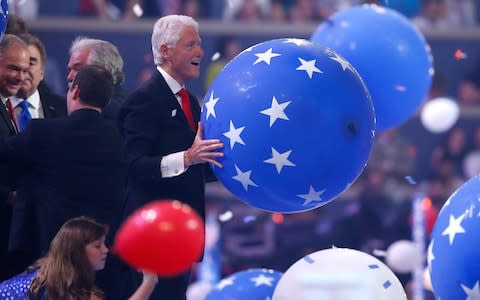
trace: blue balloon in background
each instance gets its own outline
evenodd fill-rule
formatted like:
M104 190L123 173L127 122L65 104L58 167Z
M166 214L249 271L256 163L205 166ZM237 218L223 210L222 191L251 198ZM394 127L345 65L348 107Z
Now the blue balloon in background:
M6 0L1 0L0 5L0 39L2 38L5 32L7 25L8 7L8 1Z
M377 119L376 127L377 133L400 125L413 115L427 96L434 71L432 65L433 60L430 49L423 36L411 22L410 20L394 10L374 5L360 5L338 12L319 26L311 37L312 41L332 49L347 59L355 68L364 80L371 95Z
M233 274L223 279L209 292L205 298L205 300L231 300L235 299L242 300L260 300L271 299L275 288L283 273L269 269L248 269L250 270L241 271Z
M329 49L302 39L277 39L264 42L245 50L234 58L216 77L204 99L201 119L205 129L203 137L220 139L224 144L225 157L219 160L224 168L213 168L217 177L227 189L244 201L260 209L277 212L296 212L309 210L326 204L352 184L364 168L372 146L375 122L373 108L367 89L358 74L347 61Z
M435 223L428 252L428 261L433 289L437 299L480 299L480 253L479 249L480 243L480 175L469 180L453 193L444 205Z

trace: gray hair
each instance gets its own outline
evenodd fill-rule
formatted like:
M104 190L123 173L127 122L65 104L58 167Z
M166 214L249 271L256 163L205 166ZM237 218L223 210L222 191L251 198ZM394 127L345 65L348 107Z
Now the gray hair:
M6 34L1 38L0 43L0 56L12 45L16 44L28 51L28 48L26 43L22 39L15 35L11 34Z
M199 28L199 24L194 19L189 16L181 15L169 15L161 18L156 21L154 25L151 40L153 57L155 65L163 64L164 60L161 54L160 49L161 45L166 45L168 47L174 47L177 43L179 41L181 32L184 26L191 26L195 28L198 33Z
M120 84L124 82L124 77L123 68L124 62L116 46L107 41L83 37L78 37L73 42L69 51L70 55L74 52L85 49L90 49L87 59L87 64L103 67L109 71L113 75L114 84Z

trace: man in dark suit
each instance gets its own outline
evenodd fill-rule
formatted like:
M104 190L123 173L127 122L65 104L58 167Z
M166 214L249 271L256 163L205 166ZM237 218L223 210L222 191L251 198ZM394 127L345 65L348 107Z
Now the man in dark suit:
M29 66L29 56L26 44L22 40L15 36L10 34L5 34L0 42L0 138L2 138L15 135L17 131L14 122L14 113L9 98L17 93L27 74ZM8 259L7 254L10 225L12 214L11 191L8 186L0 184L0 267L0 280L8 278L10 274L3 266L7 265ZM5 174L7 171L0 167L0 173Z
M18 35L27 45L30 57L30 66L25 79L21 85L17 95L9 98L15 113L15 121L18 129L22 131L31 118L38 119L59 117L67 115L66 102L66 98L62 96L49 92L44 89L40 90L39 85L44 77L44 71L46 59L46 51L42 42L36 36L26 33ZM3 269L5 273L9 272L11 276L22 271L36 259L38 254L31 245L19 245L16 237L27 235L21 231L32 231L31 222L37 219L33 211L27 211L33 208L33 204L26 201L34 199L28 194L32 191L24 188L16 189L16 196L13 202L13 206L12 219L10 229L11 242L9 246L8 261L4 264Z
M114 126L117 127L117 117L119 109L127 97L127 93L123 87L124 77L123 68L124 62L116 46L105 40L94 39L85 37L79 37L73 41L70 50L70 56L68 64L68 72L67 79L70 83L75 77L79 67L86 65L94 65L104 67L112 74L114 82L114 92L111 101L102 112L102 116Z
M198 32L198 23L188 16L171 15L158 19L154 26L152 36L152 47L154 59L157 69L149 80L131 95L119 113L119 121L126 146L129 161L127 213L152 200L164 198L171 198L179 200L191 206L204 219L204 200L205 184L204 171L205 163L210 162L222 167L215 159L224 155L218 151L224 145L218 140L202 140L202 126L198 123L200 116L200 107L195 97L190 93L183 94L185 81L199 77L199 64L203 55ZM160 278L153 299L184 300L189 277L188 272L176 277Z
M15 136L0 140L0 165L17 170L14 184L20 189L28 190L29 199L25 202L32 204L36 218L29 225L33 230L24 235L12 237L18 245L28 245L40 255L45 253L54 235L65 221L73 217L83 215L92 217L100 222L108 224L113 234L119 224L124 203L124 193L126 178L126 161L121 138L117 129L109 125L101 116L101 111L110 100L113 90L113 80L109 72L97 66L85 66L80 69L75 79L71 84L67 96L68 117L40 120L34 119L30 121L25 130ZM11 176L7 174L0 174L1 183L10 183Z

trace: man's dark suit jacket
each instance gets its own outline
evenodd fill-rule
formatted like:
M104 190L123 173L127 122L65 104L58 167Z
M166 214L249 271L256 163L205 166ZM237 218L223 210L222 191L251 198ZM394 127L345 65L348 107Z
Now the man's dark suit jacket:
M125 142L129 162L128 185L128 200L129 212L148 202L153 200L166 198L179 200L191 206L200 216L204 218L204 173L202 164L191 166L185 173L171 178L162 178L160 163L163 156L188 149L193 143L196 133L190 128L179 103L160 73L156 70L150 79L143 84L139 89L132 93L120 111L119 116L121 132ZM190 94L191 107L195 122L199 122L200 114L200 107L194 96Z
M34 247L43 254L48 248L50 242L63 223L70 218L82 215L93 217L98 221L110 225L113 232L118 226L124 201L124 188L126 180L126 165L122 142L117 129L107 124L101 117L99 112L91 109L82 109L74 112L68 117L42 120L32 120L24 131L16 136L0 140L0 164L19 170L21 176L17 177L16 187L29 191L26 203L34 206L26 211L33 211L37 218L29 224L23 224L34 231L20 231L19 235L11 237L10 248ZM4 174L0 174L1 182L8 181Z
M34 203L28 203L36 198L30 189L21 186L17 187L13 187L16 191L16 196L14 206L12 212L11 224L7 227L9 230L10 251L14 251L14 253L10 253L11 260L7 265L9 275L13 275L23 270L35 260L41 253L40 248L32 247L39 244L32 241L27 244L24 243L20 246L18 237L35 236L35 229L30 226L39 222L34 210ZM46 84L42 81L38 88L40 99L42 106L44 118L47 119L62 117L66 117L67 113L66 98L52 92ZM28 240L22 237L22 239L25 243Z
M66 97L53 93L45 83L40 84L38 89L43 109L45 119L67 116Z
M8 263L7 252L10 226L12 217L12 207L9 201L9 197L10 189L9 185L4 185L0 184L0 267L0 281L9 278L11 274L6 271L4 266ZM0 99L0 139L15 135L16 131L7 111L6 107ZM0 166L0 173L4 174L8 171L4 167Z
M193 143L196 133L191 129L175 96L160 73L156 70L150 79L143 84L139 89L132 93L119 113L120 130L125 141L129 164L128 179L127 214L149 201L166 198L179 200L189 205L204 219L204 211L205 207L204 198L205 189L204 174L204 165L194 165L187 169L185 173L169 178L162 178L160 164L163 156L188 149ZM167 299L174 300L185 299L185 294L188 283L188 273L174 278L160 278L156 288L151 297L153 299ZM194 121L198 122L200 115L200 107L194 96L189 94Z
M29 211L25 211L25 207L32 207L24 202L31 198L29 195L30 190L25 189L16 189L15 205L13 208L8 198L11 188L3 185L0 189L0 260L2 267L0 270L0 280L9 278L17 273L22 271L36 258L34 253L24 253L26 249L14 249L21 250L22 254L18 253L8 253L8 245L11 234L16 235L20 234L19 231L28 229L29 223L34 217L34 212ZM44 118L55 118L67 115L66 98L53 93L43 81L42 81L38 88L40 99L42 105ZM6 110L4 109L0 111L0 125L1 137L15 135L16 133L8 114ZM29 251L34 249L27 247Z

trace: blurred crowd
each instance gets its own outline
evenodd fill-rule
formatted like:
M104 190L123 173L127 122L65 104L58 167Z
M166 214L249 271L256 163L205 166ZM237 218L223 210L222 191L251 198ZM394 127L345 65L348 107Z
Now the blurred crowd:
M141 18L155 18L170 14L185 14L200 20L217 20L247 22L259 22L263 21L276 22L316 22L324 20L336 12L354 5L366 3L382 5L396 10L410 18L422 29L450 29L454 27L476 26L479 22L478 3L474 0L337 0L226 0L222 1L178 0L90 0L62 1L58 2L46 0L10 0L10 11L26 19L33 19L54 16L68 16L97 17L104 20L133 20Z

